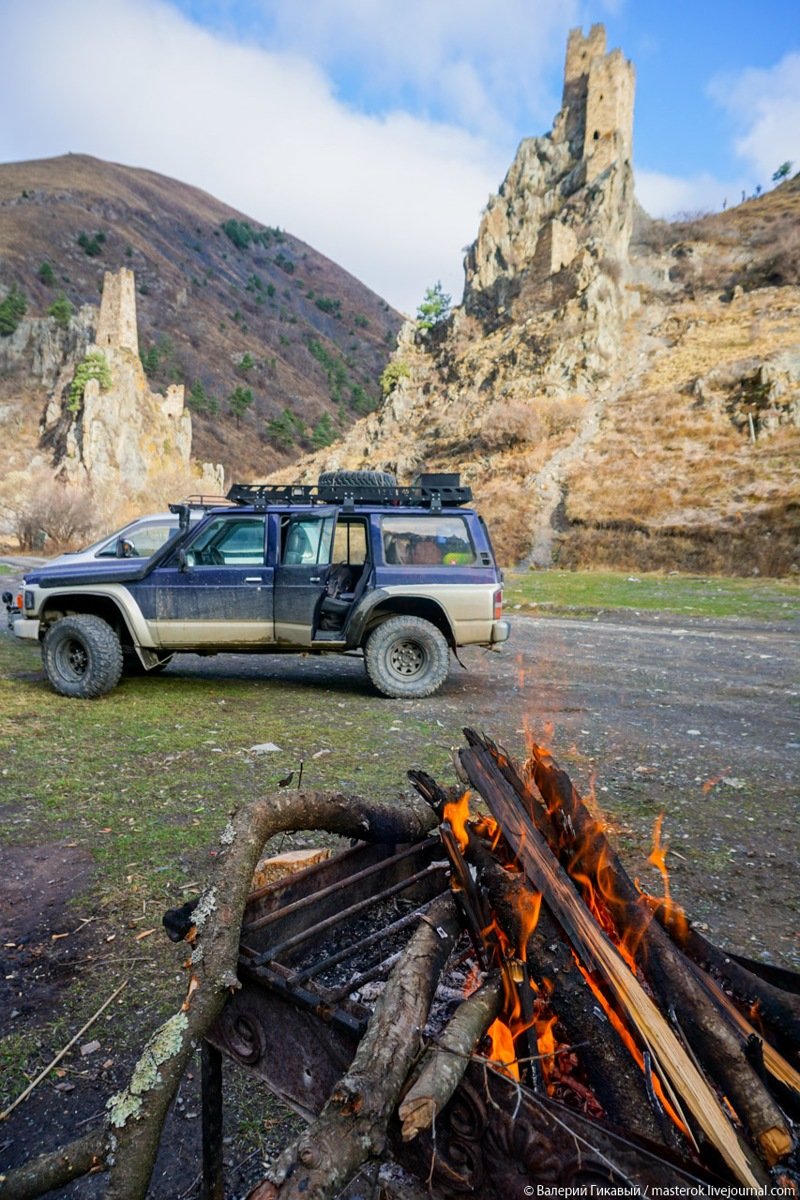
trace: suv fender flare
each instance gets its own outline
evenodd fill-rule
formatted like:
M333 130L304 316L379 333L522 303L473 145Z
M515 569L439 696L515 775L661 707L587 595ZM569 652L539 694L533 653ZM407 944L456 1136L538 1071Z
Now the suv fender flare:
M101 609L111 605L118 614L121 625L125 627L133 645L142 662L147 665L140 649L154 648L154 642L146 621L130 593L124 588L117 586L72 588L61 591L49 590L43 599L40 618L40 637L47 624L47 611L53 608L59 609L64 605L79 615L83 613L100 615L91 600L101 600ZM86 605L81 605L83 600L87 601Z
M351 649L362 645L367 629L373 627L377 609L383 609L383 620L395 615L411 615L423 617L440 629L451 649L455 652L457 643L451 621L441 604L429 596L414 594L398 596L379 588L372 591L359 602L347 623L346 634L347 643Z

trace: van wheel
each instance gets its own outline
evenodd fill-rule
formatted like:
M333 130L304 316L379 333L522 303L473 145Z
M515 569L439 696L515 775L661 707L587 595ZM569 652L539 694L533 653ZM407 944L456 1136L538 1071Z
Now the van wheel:
M107 622L93 614L62 618L49 627L42 646L42 657L45 674L53 689L64 696L83 699L96 698L112 690L120 680L123 664L123 656L119 638Z
M376 628L368 638L365 648L365 667L371 682L384 695L395 698L421 698L435 693L443 684L449 671L449 648L446 639L437 627L427 620L417 617L400 615L388 619Z

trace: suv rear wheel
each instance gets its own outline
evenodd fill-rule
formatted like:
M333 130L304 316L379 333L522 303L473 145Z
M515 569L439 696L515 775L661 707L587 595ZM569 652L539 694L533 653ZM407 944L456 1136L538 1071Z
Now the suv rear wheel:
M391 698L420 698L433 694L441 687L449 672L449 648L446 639L437 627L425 619L408 615L400 615L387 619L370 634L365 647L365 664L368 676L378 691Z
M53 689L65 696L84 699L95 698L112 690L120 680L123 664L123 656L119 638L107 622L94 615L81 615L62 618L49 627L42 645L42 659L46 676Z

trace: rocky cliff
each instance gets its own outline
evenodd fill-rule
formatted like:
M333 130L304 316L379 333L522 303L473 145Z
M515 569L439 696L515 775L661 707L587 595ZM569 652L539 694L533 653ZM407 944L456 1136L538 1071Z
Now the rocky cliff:
M798 180L716 217L680 224L650 221L634 203L631 167L634 71L617 50L607 54L603 28L595 25L587 36L573 30L567 48L562 106L548 135L524 140L497 195L491 198L466 258L463 304L430 330L409 321L400 332L394 361L396 384L379 412L360 422L335 446L272 478L315 478L320 469L374 467L394 470L406 482L420 469L458 470L476 492L504 562L783 573L799 566L798 519L800 508L798 401L800 277Z

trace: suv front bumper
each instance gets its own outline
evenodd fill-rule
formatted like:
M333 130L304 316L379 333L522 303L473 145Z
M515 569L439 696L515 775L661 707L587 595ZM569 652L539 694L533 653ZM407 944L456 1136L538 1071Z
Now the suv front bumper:
M24 639L38 640L40 623L38 619L29 619L21 617L14 617L12 613L9 618L9 624L14 635L19 638Z

